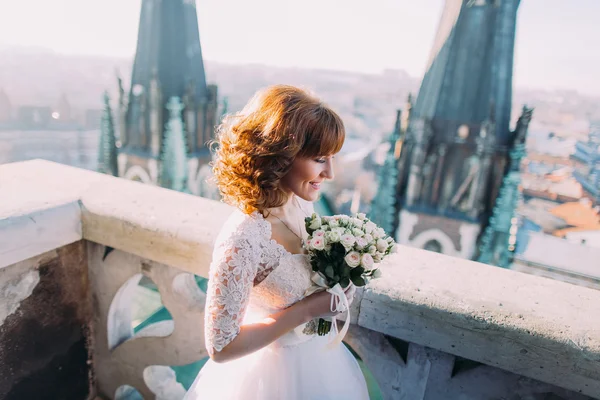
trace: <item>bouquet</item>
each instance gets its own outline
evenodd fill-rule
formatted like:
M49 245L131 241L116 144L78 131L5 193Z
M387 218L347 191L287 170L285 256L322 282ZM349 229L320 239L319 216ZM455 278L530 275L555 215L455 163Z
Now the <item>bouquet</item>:
M308 292L313 293L323 289L333 294L331 311L349 311L339 339L340 342L347 330L350 318L348 302L344 290L351 284L361 288L371 279L381 276L380 270L375 265L380 262L388 255L397 251L397 246L392 237L388 236L383 229L368 219L365 214L359 213L351 217L347 215L321 216L315 213L305 219L306 229L309 235L305 243L305 247L308 252L313 272L312 280L316 286L311 287ZM335 319L328 321L320 318L316 330L320 336L328 334Z

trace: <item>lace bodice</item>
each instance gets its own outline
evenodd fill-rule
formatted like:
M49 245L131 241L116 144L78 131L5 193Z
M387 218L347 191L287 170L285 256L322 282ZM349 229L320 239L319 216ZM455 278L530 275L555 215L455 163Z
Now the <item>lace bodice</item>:
M307 288L311 286L311 269L306 255L289 253L284 247L271 238L271 224L256 212L248 216L237 209L228 220L217 237L213 253L213 259L210 266L205 315L205 338L207 350L212 353L213 349L219 352L236 337L245 319L248 307L259 314L267 315L275 311L286 308L302 299ZM312 213L312 204L306 202L302 207L307 214Z

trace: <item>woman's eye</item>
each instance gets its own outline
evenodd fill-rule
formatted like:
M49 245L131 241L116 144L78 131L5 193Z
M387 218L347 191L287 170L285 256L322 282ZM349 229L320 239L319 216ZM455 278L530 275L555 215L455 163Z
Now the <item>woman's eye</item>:
M321 159L320 159L315 160L319 163L325 163L326 161L327 160L323 158Z

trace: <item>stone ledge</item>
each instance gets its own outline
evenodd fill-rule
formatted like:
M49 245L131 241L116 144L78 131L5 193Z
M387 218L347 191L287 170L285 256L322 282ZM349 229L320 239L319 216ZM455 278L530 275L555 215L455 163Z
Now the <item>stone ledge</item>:
M389 258L382 267L384 277L371 282L363 295L358 324L366 328L493 366L596 397L600 392L600 319L600 291L503 269L407 247L401 247L399 254Z
M596 397L600 391L600 291L585 288L402 246L399 254L390 258L383 267L385 277L372 281L364 292L357 323L366 328L467 358ZM82 238L205 276L213 244L222 223L233 210L221 203L45 161L36 160L0 166L0 189L4 195L0 204L0 238L12 237L10 241L2 242L2 254L11 254L10 262L15 262L38 255L46 247ZM29 216L46 215L45 229L38 232L28 224ZM34 232L42 246L23 247L22 243Z
M74 201L44 209L38 209L22 215L0 219L0 268L20 262L78 241L82 238L81 213L79 202Z
M223 222L232 211L231 207L221 203L152 186L42 160L0 165L0 188L4 195L0 204L0 239L12 236L11 240L0 240L0 266L7 265L30 258L80 239L85 239L170 265L199 275L206 276L214 242ZM26 223L40 215L45 215L43 229L38 226L34 237L37 244L24 246L23 242L31 239L34 232ZM70 218L63 215L65 205L70 205Z

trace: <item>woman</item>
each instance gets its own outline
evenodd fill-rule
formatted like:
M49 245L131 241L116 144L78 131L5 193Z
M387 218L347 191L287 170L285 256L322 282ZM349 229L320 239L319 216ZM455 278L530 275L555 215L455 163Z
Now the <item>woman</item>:
M312 202L317 199L323 182L334 177L332 159L342 146L345 136L343 124L338 115L318 100L297 88L283 85L270 87L257 93L241 112L225 120L219 129L219 143L213 168L217 183L225 201L237 208L225 224L217 239L210 270L205 319L205 341L211 359L200 372L185 399L279 400L368 399L367 388L359 366L349 351L341 344L332 349L326 348L335 331L326 336L317 336L314 332L314 319L340 314L331 310L331 294L322 292L305 297L304 293L311 285L311 268L301 246L307 235L304 228L304 218L312 214ZM352 301L354 290L351 284L345 295Z

